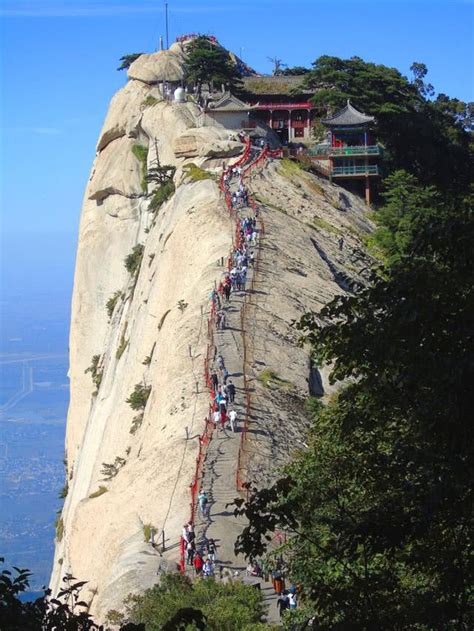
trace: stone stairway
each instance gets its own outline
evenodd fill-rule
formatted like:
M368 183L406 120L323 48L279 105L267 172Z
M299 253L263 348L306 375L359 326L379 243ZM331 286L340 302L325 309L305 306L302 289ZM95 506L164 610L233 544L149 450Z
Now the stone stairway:
M223 303L223 310L226 315L227 322L224 330L215 332L216 356L222 354L229 373L228 381L232 380L236 388L235 402L233 406L237 413L237 425L233 433L230 428L215 431L208 446L203 471L201 488L209 493L209 514L205 517L197 513L196 518L196 526L197 549L203 548L207 539L213 539L217 548L216 578L239 577L245 581L247 563L242 555L236 555L234 551L234 543L246 524L245 517L236 518L230 505L238 495L236 488L236 475L241 433L245 411L244 405L245 397L243 374L243 341L241 327L241 312L245 299L245 292L233 291L229 303ZM276 604L277 597L271 584L260 579L260 587L263 591L264 601L268 607L267 622L276 624L279 620ZM252 208L247 207L238 209L241 217L252 215ZM247 287L250 286L253 271L250 266L247 277ZM235 187L235 180L231 190Z

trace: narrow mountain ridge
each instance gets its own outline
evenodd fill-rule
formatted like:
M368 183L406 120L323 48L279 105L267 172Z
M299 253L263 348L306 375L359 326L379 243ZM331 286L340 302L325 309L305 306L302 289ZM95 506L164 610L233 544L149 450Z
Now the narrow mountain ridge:
M218 184L223 162L232 164L244 150L244 145L221 126L199 127L200 109L194 102L178 103L164 101L149 72L150 61L147 56L147 70L140 71L139 59L132 65L128 84L113 97L97 146L97 153L85 194L81 218L73 298L70 343L71 402L68 416L66 446L68 493L59 521L51 586L56 593L66 572L88 582L84 595L96 620L103 620L108 610L119 609L127 593L144 590L156 581L158 567L174 569L179 561L179 540L183 523L189 519L190 485L194 475L199 442L209 410L209 394L204 373L210 293L222 277L236 231ZM324 376L311 369L307 350L296 345L298 335L291 323L308 310L318 310L336 294L350 291L351 280L363 281L367 262L362 240L371 228L361 200L286 161L267 159L250 172L246 182L258 205L266 231L261 236L261 258L253 293L247 297L244 326L236 327L232 373L245 375L252 391L248 438L242 461L242 477L262 483L270 479L295 448L303 446L307 421L304 403L310 392L331 392ZM149 210L156 188L143 178L158 162L175 167L174 192L155 212ZM162 557L145 539L149 525L165 538L166 550ZM229 480L235 480L236 463L228 460ZM246 394L239 383L236 400L240 406ZM154 54L155 61L169 57L170 50ZM203 485L209 473L204 463ZM226 551L233 544L225 540Z

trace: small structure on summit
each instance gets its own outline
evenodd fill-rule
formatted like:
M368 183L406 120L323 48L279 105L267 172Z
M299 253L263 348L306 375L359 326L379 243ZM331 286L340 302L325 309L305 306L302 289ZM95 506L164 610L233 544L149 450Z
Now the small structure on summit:
M181 85L174 90L174 101L180 103L185 103L186 101L186 92L185 90Z
M204 114L215 121L228 129L236 130L241 129L250 129L249 120L249 115L253 108L229 92L225 92L220 99L214 101L210 101L204 109Z
M374 117L366 115L354 108L348 99L346 106L332 116L321 121L328 130L328 142L317 145L308 151L308 155L318 169L332 180L334 178L349 180L358 180L365 179L365 201L369 206L371 201L370 178L380 176L377 162L381 153L381 147L376 144L371 131L371 126L374 122Z

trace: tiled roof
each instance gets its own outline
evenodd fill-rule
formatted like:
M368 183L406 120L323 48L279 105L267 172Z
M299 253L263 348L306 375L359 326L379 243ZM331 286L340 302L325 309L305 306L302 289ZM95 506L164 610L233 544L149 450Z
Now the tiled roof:
M304 75L294 76L267 76L262 75L258 76L243 77L243 91L247 93L259 95L288 95L293 90L298 88L302 83ZM300 94L312 94L313 90L301 87Z
M214 110L223 111L248 111L251 107L227 91L219 100L210 102L208 108L209 111L216 111Z
M333 116L322 120L321 122L329 126L349 126L367 124L375 121L374 117L365 115L357 110L351 105L348 99L346 106L343 108Z

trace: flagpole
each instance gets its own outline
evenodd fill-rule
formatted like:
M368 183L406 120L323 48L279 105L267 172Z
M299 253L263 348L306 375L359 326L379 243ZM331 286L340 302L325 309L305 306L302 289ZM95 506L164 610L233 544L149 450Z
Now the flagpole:
M168 2L165 2L165 11L166 31L166 48L169 49L169 39L168 20Z

